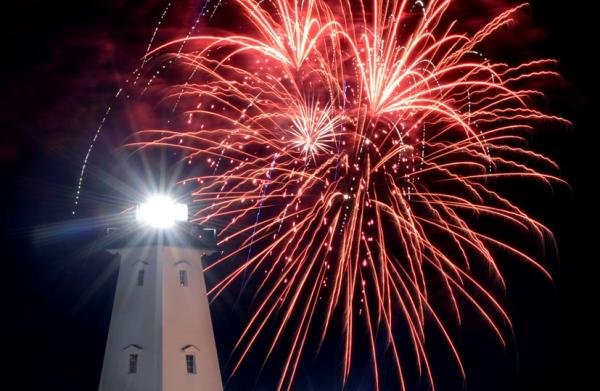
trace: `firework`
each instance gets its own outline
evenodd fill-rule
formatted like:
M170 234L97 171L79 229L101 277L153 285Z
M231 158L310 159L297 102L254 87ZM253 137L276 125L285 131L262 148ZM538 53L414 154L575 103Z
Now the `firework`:
M462 34L458 24L444 17L451 0L354 2L274 0L270 2L235 0L252 29L244 34L194 36L165 44L150 54L167 53L174 44L188 43L192 49L174 54L178 62L193 69L193 77L175 93L189 124L185 130L167 129L141 131L139 147L161 146L181 149L190 163L204 164L205 174L184 180L198 184L192 195L199 206L195 221L221 225L219 244L232 249L206 269L232 263L236 268L208 292L215 298L240 278L257 277L261 300L237 344L238 359L235 372L267 326L276 326L267 356L285 341L286 356L278 388L290 389L310 333L324 339L337 313L344 319L343 378L347 380L353 358L353 345L360 334L368 336L376 384L379 388L379 362L383 354L391 354L401 386L406 387L397 332L407 330L419 373L434 384L425 344L426 324L431 321L444 337L464 377L460 354L430 292L431 284L441 285L456 323L460 324L464 305L475 309L502 343L511 320L491 290L473 270L475 265L484 265L501 287L505 285L495 255L500 248L548 274L533 257L487 232L477 218L492 219L535 234L542 240L552 233L491 186L503 178L522 178L550 183L561 180L549 173L557 168L552 161L526 147L524 136L540 122L568 122L540 111L534 104L543 94L525 87L530 79L558 76L551 60L539 60L512 66L490 61L477 51L479 46L513 21L525 5L503 12L475 34ZM293 333L290 343L283 335ZM379 348L384 340L387 353Z

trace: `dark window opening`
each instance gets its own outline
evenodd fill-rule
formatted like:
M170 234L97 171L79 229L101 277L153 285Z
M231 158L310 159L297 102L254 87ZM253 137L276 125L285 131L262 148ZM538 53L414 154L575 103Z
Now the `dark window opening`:
M144 282L144 278L145 272L144 270L140 270L138 271L137 280L137 285L139 286L143 286Z
M138 354L134 353L129 355L129 373L135 373L137 372Z
M186 363L187 373L190 374L196 374L196 367L195 356L193 355L186 355Z
M188 286L188 278L187 271L183 270L180 270L179 273L179 281L181 286Z

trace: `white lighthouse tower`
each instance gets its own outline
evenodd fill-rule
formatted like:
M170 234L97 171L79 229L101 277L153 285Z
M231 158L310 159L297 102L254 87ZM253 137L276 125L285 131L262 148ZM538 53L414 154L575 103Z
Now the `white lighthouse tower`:
M120 258L120 267L99 388L100 391L186 391L190 390L219 391L223 389L203 274L202 258L213 251L207 236L208 232L194 227L182 227L174 222L187 219L187 207L162 197L138 208L138 220L144 224L126 233L120 232L111 235L118 238L110 246L112 252Z

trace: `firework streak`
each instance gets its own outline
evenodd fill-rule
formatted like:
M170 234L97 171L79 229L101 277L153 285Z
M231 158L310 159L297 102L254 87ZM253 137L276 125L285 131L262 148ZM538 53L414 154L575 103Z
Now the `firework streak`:
M485 269L495 286L505 287L497 257L498 250L519 258L549 275L530 255L488 232L480 221L490 221L534 234L541 242L552 233L491 186L509 177L555 183L556 164L526 147L524 136L543 122L569 122L542 112L534 103L544 97L539 91L525 88L529 80L557 76L551 60L539 60L513 66L489 61L478 52L478 47L513 22L526 5L503 12L475 34L461 34L457 23L444 16L451 1L376 1L372 3L314 0L233 1L245 16L248 32L194 36L165 44L150 54L156 56L185 41L191 50L170 56L194 71L192 80L174 87L190 129L142 130L135 145L144 148L156 146L179 148L189 161L208 165L207 174L185 180L198 183L192 195L200 207L194 219L201 224L221 224L219 244L232 249L206 269L235 264L235 268L208 292L214 298L238 280L257 277L260 302L238 342L236 371L268 326L272 335L267 357L286 340L279 389L290 389L310 334L323 340L337 318L343 318L343 380L348 380L357 336L370 347L375 384L379 389L382 355L393 361L400 385L407 386L397 333L408 335L415 367L433 386L434 378L425 347L426 324L431 323L440 332L464 377L463 365L447 323L460 324L464 305L475 310L503 344L510 320L493 292L473 269ZM433 283L445 303L438 307L431 293Z

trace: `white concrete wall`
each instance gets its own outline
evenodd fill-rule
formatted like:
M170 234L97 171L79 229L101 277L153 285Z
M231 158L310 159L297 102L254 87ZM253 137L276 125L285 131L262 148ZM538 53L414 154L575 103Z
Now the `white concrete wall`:
M201 260L203 253L195 249L167 247L163 249L164 268L163 273L163 360L164 364L163 379L163 391L178 391L191 390L218 391L222 390L222 385L217 354L207 298ZM186 353L195 355L197 374L188 374L185 360ZM186 270L188 275L188 286L181 286L179 280L179 270ZM184 351L183 347L193 345Z
M160 391L162 380L162 329L161 297L162 293L162 268L155 248L141 248L121 249L116 252L120 257L120 266L104 360L99 391ZM137 373L129 374L129 353L138 353ZM137 286L137 271L143 267L145 271L144 286ZM143 349L125 348L132 344L138 345Z
M151 246L116 250L121 258L121 263L100 384L99 391L185 391L189 390L222 391L222 384L202 268L201 259L205 251L194 248L161 246ZM188 374L185 359L186 354L195 354L197 374ZM138 368L135 374L129 374L129 353L138 353ZM188 270L188 286L184 287L179 284L179 270ZM145 270L144 286L137 286L138 271L143 266ZM132 344L139 345L142 349L134 348ZM184 350L187 345L193 345Z

